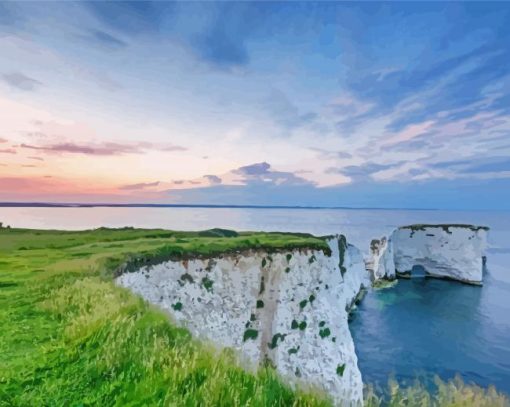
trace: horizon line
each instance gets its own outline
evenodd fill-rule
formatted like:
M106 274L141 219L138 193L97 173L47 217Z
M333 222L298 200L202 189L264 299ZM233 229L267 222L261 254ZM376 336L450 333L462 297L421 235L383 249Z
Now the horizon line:
M8 202L0 202L0 208L6 207L59 208L91 208L95 207L128 208L200 208L219 209L223 208L240 209L297 209L324 210L395 210L418 211L457 211L476 212L480 211L499 212L509 212L510 208L491 209L483 208L430 208L420 207L416 208L408 207L364 207L342 206L318 206L296 205L256 205L242 204L238 205L234 204L174 204L168 203L164 204L156 203L85 203L76 202L74 203L58 202Z
M228 204L169 204L147 203L87 203L35 202L0 202L0 207L35 207L58 208L81 208L104 207L133 207L176 208L209 208L213 209L217 208L250 209L307 209L320 210L324 209L361 210L425 210L429 211L450 210L462 211L463 209L418 208L389 207L360 207L338 206L318 206L296 205L250 205L246 204L242 205Z

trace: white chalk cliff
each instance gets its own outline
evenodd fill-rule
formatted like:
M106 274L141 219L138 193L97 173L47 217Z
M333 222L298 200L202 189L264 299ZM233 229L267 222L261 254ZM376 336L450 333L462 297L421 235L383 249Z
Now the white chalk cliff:
M298 250L268 254L264 252L254 251L214 258L164 262L159 265L144 267L135 272L124 274L117 278L117 283L134 291L150 302L167 311L177 323L187 327L195 337L213 341L217 346L237 349L243 366L253 369L267 361L271 362L281 377L290 385L323 389L337 405L357 406L363 403L362 389L363 385L352 338L348 325L348 311L363 288L370 284L369 275L365 268L362 255L354 246L348 244L342 235L327 240L332 252L331 257L318 250Z
M395 274L403 276L410 275L414 266L422 266L428 276L440 278L447 278L473 284L482 284L483 257L487 242L487 227L468 225L411 225L398 228L391 235L389 239L374 240L372 243L370 256L366 263L375 280L383 278L390 279L394 278Z

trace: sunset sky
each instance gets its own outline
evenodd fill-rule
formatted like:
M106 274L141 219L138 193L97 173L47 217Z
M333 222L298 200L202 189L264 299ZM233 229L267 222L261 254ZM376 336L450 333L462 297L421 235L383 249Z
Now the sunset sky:
M225 204L484 209L510 209L510 5L506 3L293 3L208 3L0 2L0 201Z

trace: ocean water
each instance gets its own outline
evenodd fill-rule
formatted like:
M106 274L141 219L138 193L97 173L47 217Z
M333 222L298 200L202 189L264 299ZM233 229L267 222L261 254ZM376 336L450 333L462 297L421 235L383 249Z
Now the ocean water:
M469 223L490 226L487 269L483 287L474 287L446 281L426 279L401 280L394 288L369 292L353 315L351 327L364 381L384 385L391 374L401 382L411 381L418 376L429 378L436 374L445 380L458 373L467 381L486 386L493 383L500 390L510 393L510 212L471 212L449 211L310 209L173 208L0 208L0 221L15 227L76 230L103 226L112 227L127 226L184 230L196 230L220 227L241 230L295 231L319 234L344 233L350 241L366 253L371 239L388 235L396 226L414 223Z

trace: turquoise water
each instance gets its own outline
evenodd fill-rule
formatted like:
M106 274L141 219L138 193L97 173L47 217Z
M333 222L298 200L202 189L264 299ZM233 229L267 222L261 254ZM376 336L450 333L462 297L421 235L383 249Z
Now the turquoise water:
M487 270L482 288L451 282L427 279L402 280L393 288L369 292L353 316L351 324L360 366L365 382L385 384L390 373L400 381L410 381L418 374L430 378L434 373L446 380L458 372L465 380L482 385L494 384L501 390L510 393L510 212L409 211L403 210L365 210L178 208L0 208L0 221L17 227L79 229L107 226L157 227L184 230L194 230L219 227L241 230L296 231L318 234L345 233L348 240L363 250L367 249L371 239L389 234L396 226L413 223L471 223L490 226Z
M435 373L445 380L458 373L467 381L485 386L493 384L502 391L510 392L510 335L508 297L510 288L509 284L500 285L489 273L483 288L424 278L400 281L394 288L376 291L367 296L354 314L351 325L360 367L365 381L384 385L388 379L388 374L392 374L401 382L412 382L418 375L431 380Z

